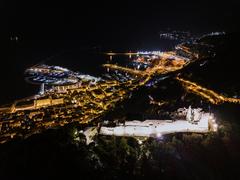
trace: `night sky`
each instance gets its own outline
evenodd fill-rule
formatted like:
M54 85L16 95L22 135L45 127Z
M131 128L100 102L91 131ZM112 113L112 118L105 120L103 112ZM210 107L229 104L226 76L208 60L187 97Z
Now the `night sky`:
M143 2L139 1L91 1L69 1L63 2L59 1L15 1L7 1L3 5L7 30L9 34L19 35L24 44L28 46L36 45L41 43L45 45L57 44L59 46L64 46L65 42L75 46L80 42L94 43L99 44L109 42L117 43L126 42L132 44L136 41L143 42L153 37L158 38L158 31L168 28L196 32L223 31L236 31L237 27L237 1L233 2L229 1L201 1L197 2L193 1L189 2L185 1L147 1Z

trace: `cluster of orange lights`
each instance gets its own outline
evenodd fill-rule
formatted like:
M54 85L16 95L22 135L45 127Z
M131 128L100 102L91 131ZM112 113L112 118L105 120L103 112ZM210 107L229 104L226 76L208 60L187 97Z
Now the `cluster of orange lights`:
M188 91L200 96L205 99L209 101L210 103L215 104L220 104L225 102L234 103L239 103L240 105L240 99L238 98L229 98L224 96L217 93L212 90L210 90L199 85L193 82L177 77L176 78L177 80L181 82L181 83L187 91Z

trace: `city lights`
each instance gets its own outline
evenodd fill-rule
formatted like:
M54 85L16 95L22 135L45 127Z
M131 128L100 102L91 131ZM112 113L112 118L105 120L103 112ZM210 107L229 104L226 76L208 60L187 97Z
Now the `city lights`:
M196 42L191 46L187 43L180 43L173 51L142 51L135 53L131 52L123 53L116 53L112 52L106 53L108 56L123 55L131 56L131 66L126 67L114 64L102 64L108 71L106 78L100 77L96 77L89 75L84 75L59 66L51 66L42 64L28 68L25 73L27 82L37 83L41 84L40 94L16 101L10 105L0 108L0 142L5 142L15 137L23 137L23 134L30 135L45 129L63 126L70 123L77 122L81 124L87 124L104 115L115 108L117 104L128 98L131 98L131 93L143 86L150 88L156 83L168 77L170 78L172 73L181 70L190 64L207 57L208 54L200 53L196 50L196 46L203 46ZM193 111L194 117L193 121L188 114L187 120L157 124L158 128L153 131L149 129L131 126L121 127L117 127L114 133L117 135L128 133L135 136L152 136L152 134L159 136L171 132L208 132L208 121L205 116L198 122L199 110ZM218 104L226 102L235 103L240 103L240 99L234 98L228 98L193 82L177 77L176 78L188 91L199 95L213 104ZM168 104L166 101L156 101L150 96L149 104L160 106ZM212 120L214 132L218 128L216 123L214 117L208 118ZM163 74L165 77L158 77ZM108 133L112 134L113 130Z

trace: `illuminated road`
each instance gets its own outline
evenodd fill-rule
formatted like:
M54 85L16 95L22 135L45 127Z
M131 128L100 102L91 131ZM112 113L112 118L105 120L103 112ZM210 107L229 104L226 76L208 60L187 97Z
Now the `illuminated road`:
M205 99L212 103L213 104L220 104L226 102L232 103L236 103L240 104L240 99L236 98L229 98L224 96L217 93L212 90L210 90L199 85L193 82L187 80L181 79L183 78L176 77L176 78L183 86L186 90L200 96Z

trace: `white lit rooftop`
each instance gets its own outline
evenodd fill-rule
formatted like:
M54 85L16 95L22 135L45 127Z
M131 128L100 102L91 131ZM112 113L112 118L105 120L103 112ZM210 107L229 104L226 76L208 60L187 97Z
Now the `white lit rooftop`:
M147 137L157 137L160 135L175 133L182 132L190 132L205 133L213 130L214 129L211 129L216 127L215 119L211 118L213 116L208 113L203 113L200 119L197 123L192 123L186 120L178 120L174 121L170 120L146 120L142 122L140 121L127 121L124 126L122 123L115 127L101 127L100 132L100 134L105 135L126 136Z

